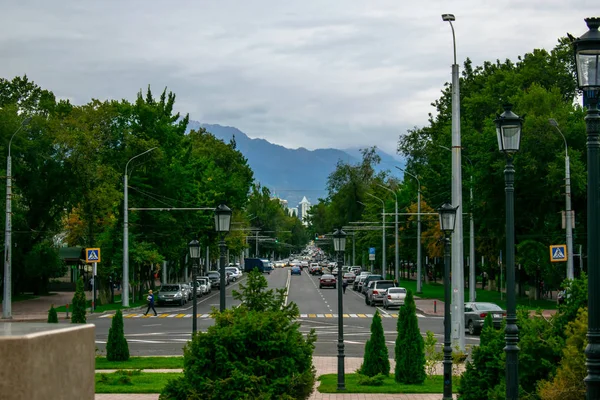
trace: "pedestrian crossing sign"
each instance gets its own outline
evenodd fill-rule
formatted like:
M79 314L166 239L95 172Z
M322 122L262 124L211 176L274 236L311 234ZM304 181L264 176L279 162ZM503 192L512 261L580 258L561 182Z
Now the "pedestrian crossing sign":
M551 245L550 248L550 261L553 262L562 262L567 261L567 254L566 245Z
M89 263L95 263L100 262L100 248L86 248L86 262Z

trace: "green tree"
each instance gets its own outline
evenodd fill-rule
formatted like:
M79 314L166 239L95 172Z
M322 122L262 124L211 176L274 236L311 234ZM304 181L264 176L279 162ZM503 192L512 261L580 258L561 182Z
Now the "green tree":
M315 370L312 364L312 355L316 338L313 330L305 338L299 329L300 325L296 320L299 314L297 305L293 303L284 306L284 290L267 290L267 281L261 273L251 272L245 285L240 285L240 292L234 291L234 298L244 301L239 307L222 312L212 311L216 323L205 332L198 332L184 350L184 376L169 383L160 395L160 399L187 399L199 396L206 399L307 399L312 392L315 379Z
M109 330L108 338L106 346L106 357L108 361L126 361L130 358L128 344L124 334L124 329L123 316L121 310L118 309L112 320L111 326Z
M397 326L398 335L396 340L395 349L395 358L396 362L395 371L395 380L400 383L411 384L420 384L424 382L426 378L424 346L424 340L420 333L413 294L411 290L409 290L405 299L405 304L400 309Z
M48 312L48 318L47 322L50 323L58 323L58 316L56 310L52 304L51 307Z
M85 295L83 278L81 276L77 282L76 287L76 291L73 297L72 301L73 311L72 309L71 323L86 323L86 297Z
M371 377L378 375L378 374L389 375L390 367L389 357L383 329L381 317L378 310L376 311L371 324L371 336L365 345L364 358L363 362L359 370L359 373Z

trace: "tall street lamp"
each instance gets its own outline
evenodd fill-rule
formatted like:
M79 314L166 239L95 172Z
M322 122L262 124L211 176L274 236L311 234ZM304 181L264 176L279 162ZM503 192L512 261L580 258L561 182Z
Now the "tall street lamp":
M572 221L571 198L570 171L570 162L568 154L568 148L566 139L560 129L556 120L550 117L549 122L552 126L554 126L564 140L565 148L565 209L565 221L567 252L567 279L574 280L573 250Z
M383 185L377 184L380 187L390 192L394 195L395 201L395 268L394 273L395 273L394 277L398 283L400 282L399 275L399 256L398 227L398 201L396 192Z
M200 243L196 240L192 240L188 245L189 251L189 255L192 261L192 273L193 295L193 309L192 336L196 335L197 329L197 276L198 260L200 257Z
M499 150L504 153L506 158L505 177L506 223L506 265L507 281L506 285L507 303L507 313L505 333L506 371L506 399L518 399L518 331L516 311L515 275L514 216L514 178L515 172L513 164L513 156L519 149L523 119L512 112L512 106L508 104L504 106L504 112L495 119Z
M454 14L443 14L442 19L450 24L452 31L454 55L454 62L452 66L452 203L463 209L462 196L462 175L461 152L460 109L459 68L457 63L455 31L452 22L456 20ZM452 308L453 306L452 318L453 336L461 350L465 350L464 305L463 234L463 224L462 211L456 215L456 224L452 239L452 279L453 295Z
M422 273L421 236L421 186L419 178L415 175L397 166L395 167L417 180L418 185L417 214L417 293L422 293Z
M220 204L215 210L215 229L220 235L220 240L219 244L220 252L220 283L219 287L220 293L220 311L223 312L226 308L226 299L225 295L226 289L226 252L225 235L229 232L232 212L226 205Z
M6 181L6 205L5 230L4 259L3 298L3 319L8 319L12 318L12 293L11 289L12 281L11 277L12 263L12 227L11 223L12 211L12 198L11 145L14 137L24 126L28 125L31 120L31 117L27 117L22 121L20 125L12 135L9 141L7 158Z
M443 386L443 399L448 400L452 399L452 358L451 335L451 325L450 304L451 298L450 293L451 289L450 284L450 236L454 230L456 218L456 211L459 207L453 207L448 203L444 203L438 210L439 215L440 229L444 235L444 322L443 375L444 379Z
M158 147L154 147L130 158L126 164L124 178L124 208L123 213L124 217L123 232L123 255L122 288L122 307L129 307L129 253L128 230L128 166L131 161L156 149Z
M599 239L600 213L598 207L600 200L598 190L599 186L600 124L600 114L598 108L598 94L600 90L600 33L598 29L600 25L600 18L586 18L585 21L589 29L584 35L577 39L572 38L574 46L578 86L583 92L588 101L587 114L585 118L587 134L587 158L588 166L587 209L588 219L587 223L588 245L588 344L585 350L588 375L585 379L586 385L587 399L600 399L600 294L598 290L600 283L600 247L598 243Z
M337 390L339 391L346 390L345 385L344 358L345 358L344 351L343 322L343 293L342 289L343 285L343 274L341 273L343 264L343 260L346 242L346 233L340 228L333 233L333 238L334 250L337 254L338 273L337 276L338 302L338 345L337 343L338 351L338 377Z
M383 279L386 279L386 238L385 215L385 202L380 198L370 193L365 193L368 195L378 200L382 203L382 275Z

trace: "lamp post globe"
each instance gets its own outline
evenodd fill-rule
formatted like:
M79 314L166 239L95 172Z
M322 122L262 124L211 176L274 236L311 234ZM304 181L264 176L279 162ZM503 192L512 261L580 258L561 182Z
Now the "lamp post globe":
M226 287L226 258L225 253L226 251L225 236L230 229L232 210L224 204L220 204L215 210L215 229L220 235L219 247L220 249L220 282L219 286L220 296L220 311L223 312L226 308L225 285Z
M513 156L519 149L523 119L514 113L510 104L505 104L503 113L495 119L497 137L499 149L506 157L505 177L506 223L506 271L507 277L506 284L507 306L507 314L505 332L506 373L506 399L518 399L518 331L516 311L515 268L514 186L515 169L513 163Z
M192 279L193 301L193 311L192 332L193 336L197 331L197 268L197 261L200 256L200 244L196 239L190 241L188 245L189 255L192 262Z
M446 202L438 208L440 229L444 235L443 241L444 243L444 335L443 358L443 400L452 400L452 358L451 335L451 317L450 304L451 300L450 273L450 266L451 262L450 255L450 237L454 231L458 206L454 208L450 203Z
M337 265L338 269L337 278L338 302L338 357L338 366L337 371L338 375L337 390L340 391L346 390L345 385L344 347L343 326L343 273L342 271L344 254L346 242L346 233L340 228L333 233L333 240L334 250L337 255Z
M600 18L585 18L588 29L586 33L577 39L569 35L572 41L574 50L578 83L578 87L584 92L584 99L587 104L587 113L585 118L587 135L587 206L588 268L588 343L585 350L587 371L587 375L585 379L587 398L592 399L600 398L600 294L597 289L600 282L600 247L598 246L600 221L600 214L597 205L600 200L599 194L600 142L600 114L598 108L598 94L600 90Z

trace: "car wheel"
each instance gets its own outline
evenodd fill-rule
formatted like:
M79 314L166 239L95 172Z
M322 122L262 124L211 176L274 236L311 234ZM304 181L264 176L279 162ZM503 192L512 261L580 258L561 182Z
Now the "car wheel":
M336 289L336 285L335 286L334 284L333 289Z
M324 287L321 285L319 285L319 289L322 289Z
M473 321L469 321L468 326L468 331L470 335L474 335L476 334L476 330L474 326Z
M367 297L365 297L365 304L368 305L369 305L369 301Z

